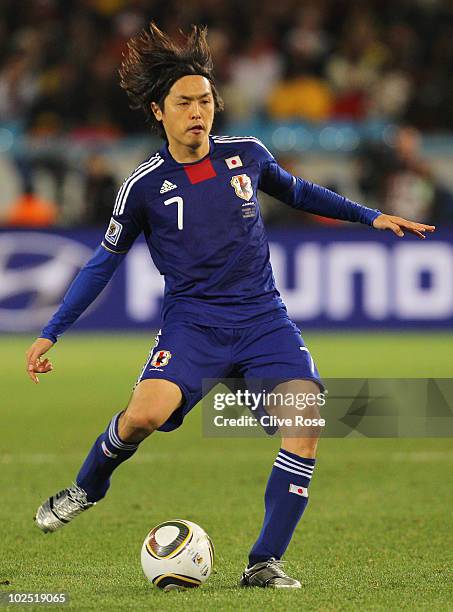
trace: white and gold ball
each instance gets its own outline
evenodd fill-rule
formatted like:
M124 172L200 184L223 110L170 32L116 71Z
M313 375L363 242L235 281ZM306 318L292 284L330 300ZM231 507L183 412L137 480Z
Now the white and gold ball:
M199 525L187 520L176 519L163 522L152 529L145 538L141 552L141 563L145 576L153 585L166 591L173 590L179 590L197 587L206 581L211 573L214 561L214 549L211 539Z

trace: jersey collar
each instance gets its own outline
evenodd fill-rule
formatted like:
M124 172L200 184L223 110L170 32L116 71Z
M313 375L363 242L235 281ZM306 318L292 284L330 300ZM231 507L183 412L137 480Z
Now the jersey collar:
M211 135L209 135L209 140L210 146L208 154L196 161L192 162L182 163L178 162L174 159L169 151L168 142L166 142L159 152L161 156L168 162L173 165L177 167L183 167L195 165L200 163L209 158L213 153L215 145Z

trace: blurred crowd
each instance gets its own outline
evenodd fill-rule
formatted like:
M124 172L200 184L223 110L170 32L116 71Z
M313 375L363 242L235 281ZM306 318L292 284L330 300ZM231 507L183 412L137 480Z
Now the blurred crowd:
M142 115L129 109L126 94L119 88L117 71L127 41L152 19L177 39L193 22L209 25L209 39L215 62L217 79L227 107L218 127L229 121L263 117L278 121L290 119L319 123L340 119L360 122L375 119L412 126L424 132L453 129L453 90L449 71L453 63L453 0L259 0L19 0L0 0L0 125L14 125L25 134L34 136L115 137L146 132ZM25 196L33 193L33 164L41 164L51 172L58 190L65 178L60 156L40 156L32 163L25 157L16 157ZM374 180L364 167L363 187L370 194ZM98 171L99 161L90 160L87 184ZM381 161L382 151L368 150L365 154L370 160ZM104 195L112 187L110 178L101 190Z
M413 127L402 126L395 129L392 139L389 143L378 141L365 142L354 157L354 172L361 201L371 208L379 208L382 212L442 227L453 224L453 193L435 174L431 165L424 156L421 149L421 133ZM321 224L331 226L341 226L342 222L313 216L308 214L301 215L300 211L279 207L275 201L266 211L269 222L274 225L294 226L300 224ZM280 164L293 174L298 175L301 165L299 156L287 155L279 159ZM341 187L335 183L324 185L337 192L342 192Z
M453 128L453 91L451 87L450 70L453 60L453 2L448 0L278 0L103 0L3 0L0 4L0 121L22 121L32 130L65 130L106 129L120 132L143 131L143 121L139 115L129 111L125 94L118 87L117 69L127 40L152 19L177 38L179 28L187 30L191 23L206 23L210 28L210 42L222 91L227 101L227 115L237 117L266 113L276 119L294 117L316 121L337 118L362 120L371 117L402 120L424 130Z

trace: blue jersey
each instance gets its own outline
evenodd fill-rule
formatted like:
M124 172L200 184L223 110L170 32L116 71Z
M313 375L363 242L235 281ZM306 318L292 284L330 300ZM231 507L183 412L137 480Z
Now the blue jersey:
M291 175L280 167L272 155L257 138L214 136L210 138L210 151L205 158L190 164L177 163L172 157L167 145L136 169L123 184L118 193L111 220L100 249L77 278L59 310L43 332L43 336L55 340L95 298L138 236L143 232L154 264L166 280L162 314L164 322L180 320L220 327L238 327L252 325L259 321L286 315L285 307L275 285L270 262L268 243L256 193L261 190L296 208L329 217L371 224L379 213L302 179Z

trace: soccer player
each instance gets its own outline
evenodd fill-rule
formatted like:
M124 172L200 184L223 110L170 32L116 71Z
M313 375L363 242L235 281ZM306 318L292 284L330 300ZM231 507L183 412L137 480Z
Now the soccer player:
M323 216L357 222L402 236L405 229L422 238L435 227L384 215L284 171L263 144L254 137L210 136L214 114L224 106L214 83L212 61L206 38L206 29L194 26L184 45L179 47L152 22L147 30L130 40L120 71L121 85L129 96L132 108L143 110L146 118L165 140L165 144L127 178L118 192L111 220L101 245L73 282L56 313L27 352L27 373L36 384L39 375L51 371L53 365L43 356L103 290L139 234L143 232L154 264L166 279L161 328L126 409L113 416L105 431L96 439L72 485L47 499L39 508L34 521L45 532L54 532L105 497L113 470L133 456L141 442L156 430L170 432L181 425L185 416L200 399L202 378L222 378L236 374L247 379L264 379L286 384L293 392L318 394L322 384L316 367L275 286L269 256L269 250L257 197L258 189L274 196L289 206ZM314 471L317 437L302 430L284 437L272 468L265 493L265 514L262 529L252 549L240 582L244 586L299 588L301 583L285 573L280 562L308 502L308 488Z

